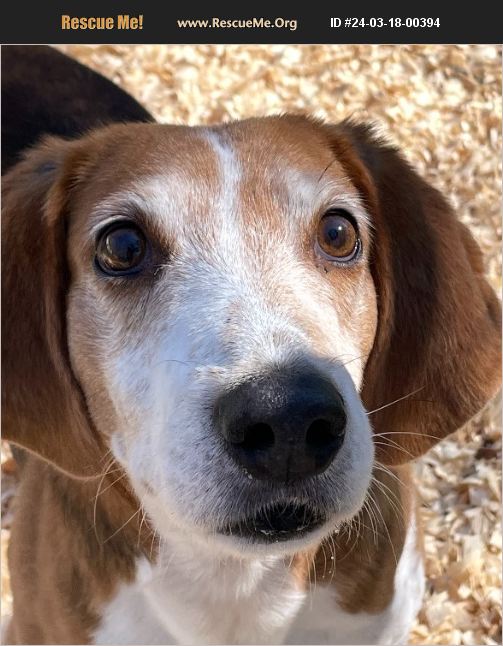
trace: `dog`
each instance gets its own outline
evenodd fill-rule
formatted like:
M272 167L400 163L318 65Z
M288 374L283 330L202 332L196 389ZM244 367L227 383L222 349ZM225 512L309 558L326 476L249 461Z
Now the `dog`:
M16 115L3 184L3 435L21 451L21 475L9 552L14 607L6 638L11 644L405 643L424 591L421 539L410 462L472 417L497 390L500 380L500 305L484 277L480 250L467 228L458 221L447 201L368 125L347 121L334 125L301 115L270 116L208 127L160 126L127 94L53 49L3 48L4 105L24 94L33 100L14 104L8 114ZM31 122L31 140L15 135L21 119Z

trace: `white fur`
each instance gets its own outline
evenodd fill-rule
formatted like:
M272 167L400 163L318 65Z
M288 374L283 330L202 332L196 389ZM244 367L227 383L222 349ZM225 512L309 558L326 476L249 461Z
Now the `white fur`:
M159 563L152 568L145 560L139 563L136 582L131 585L123 585L106 609L94 638L95 644L206 644L263 644L267 643L314 644L377 644L382 645L405 644L413 621L421 605L424 589L424 573L422 561L416 547L416 528L413 520L408 531L404 547L395 575L395 592L392 602L384 612L377 614L344 612L337 602L334 586L316 586L309 592L302 591L288 569L288 560L271 557L258 560L221 559L193 544L174 540L164 546Z
M292 575L288 572L282 559L270 557L259 560L242 560L231 557L221 559L191 543L174 540L161 553L160 562L148 572L148 562L141 562L139 567L142 571L133 585L123 586L105 611L102 621L95 635L94 643L151 644L253 644L282 643L290 625L302 603L305 595L296 585Z

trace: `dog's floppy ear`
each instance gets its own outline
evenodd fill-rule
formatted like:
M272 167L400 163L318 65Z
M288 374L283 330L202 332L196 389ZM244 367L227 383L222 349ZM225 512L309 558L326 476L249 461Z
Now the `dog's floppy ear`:
M4 177L2 191L2 406L3 438L28 449L69 473L79 476L89 476L99 471L99 462L103 449L87 413L84 397L71 369L66 338L66 294L70 278L67 265L66 235L67 201L74 178L74 171L80 157L80 143L53 139L33 150Z
M344 122L338 126L330 127L331 140L335 153L360 191L371 213L375 227L370 262L378 299L378 326L375 343L365 371L362 397L370 416L376 437L377 459L386 464L397 464L421 455L439 440L463 425L488 401L500 385L501 323L500 303L484 278L481 254L477 244L466 227L460 223L442 195L419 176L395 149L379 139L368 126Z

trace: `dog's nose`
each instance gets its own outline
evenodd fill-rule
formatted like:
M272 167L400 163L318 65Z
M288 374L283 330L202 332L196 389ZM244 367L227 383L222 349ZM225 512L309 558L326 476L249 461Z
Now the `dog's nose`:
M346 415L342 398L334 386L324 376L313 373L286 374L277 372L251 379L224 393L216 403L215 414L216 425L224 438L234 459L255 478L286 483L322 473L330 464L343 443L346 424Z

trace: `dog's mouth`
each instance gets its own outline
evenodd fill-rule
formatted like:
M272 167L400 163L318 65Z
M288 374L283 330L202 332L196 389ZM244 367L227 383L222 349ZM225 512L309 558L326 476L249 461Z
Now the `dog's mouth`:
M326 522L326 515L304 504L290 502L271 505L260 509L255 515L228 525L221 530L224 535L250 539L256 542L270 543L287 541L301 538Z

